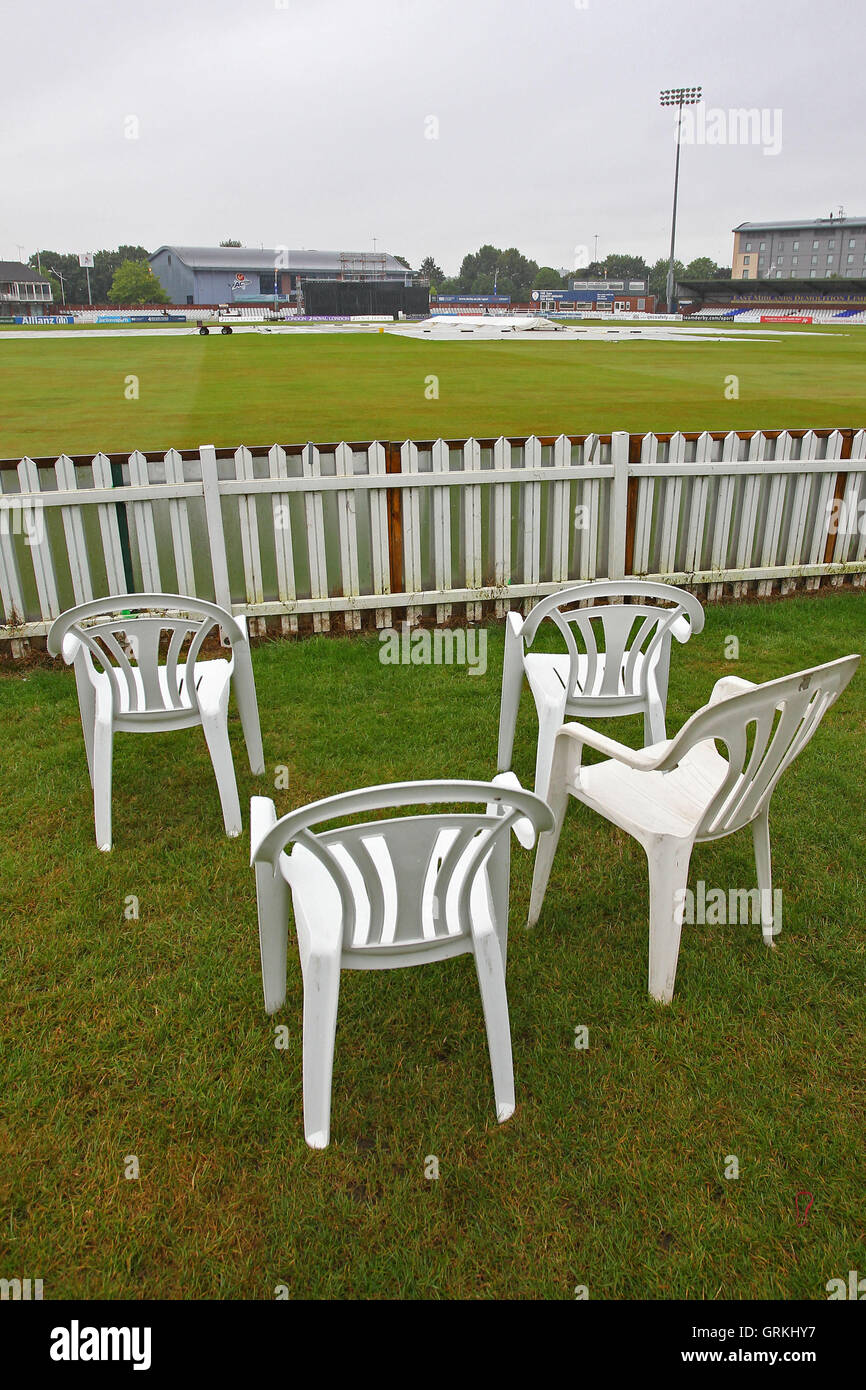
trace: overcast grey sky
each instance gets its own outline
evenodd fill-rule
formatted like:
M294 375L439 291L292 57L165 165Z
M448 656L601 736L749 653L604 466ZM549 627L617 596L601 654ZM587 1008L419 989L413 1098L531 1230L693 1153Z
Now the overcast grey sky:
M124 243L213 245L230 235L249 245L366 249L376 245L417 262L428 252L452 275L464 254L484 242L517 247L543 265L572 266L576 246L641 253L651 262L667 253L675 150L672 113L658 106L659 87L700 82L709 109L755 108L781 112L781 151L765 155L764 144L683 144L677 251L683 261L703 253L730 264L732 227L743 220L823 216L843 205L847 214L866 215L863 86L865 0L511 0L85 0L14 1L5 7L1 154L5 195L0 212L0 258L37 249L92 250Z

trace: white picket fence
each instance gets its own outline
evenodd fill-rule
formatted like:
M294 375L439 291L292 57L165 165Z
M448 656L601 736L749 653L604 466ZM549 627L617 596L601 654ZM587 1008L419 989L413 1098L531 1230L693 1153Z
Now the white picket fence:
M480 619L487 602L500 617L518 600L525 606L568 581L629 573L707 589L711 599L733 582L735 592L792 588L799 579L814 587L827 575L866 579L866 430L812 430L769 433L577 436L515 439L247 447L37 459L0 464L0 638L22 640L43 634L63 608L98 596L136 591L178 592L210 598L254 619L281 618L283 631L294 632L305 614L316 631L328 630L334 613L352 630L370 609L377 628L420 617ZM840 513L848 525L835 531Z

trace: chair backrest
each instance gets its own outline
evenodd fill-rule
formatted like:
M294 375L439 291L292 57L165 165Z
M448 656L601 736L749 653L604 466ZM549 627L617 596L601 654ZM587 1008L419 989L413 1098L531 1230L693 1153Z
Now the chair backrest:
M93 675L103 674L109 679L114 711L145 717L162 717L171 712L197 710L194 670L204 639L218 626L232 645L247 641L245 632L229 612L208 601L169 594L131 594L89 601L66 611L55 620L48 634L47 646L52 655L67 654L72 646L78 660L86 660ZM78 642L63 647L69 635Z
M606 580L571 586L548 596L531 611L522 628L527 645L531 643L542 621L551 619L564 637L570 660L569 695L578 690L583 699L646 698L649 672L677 625L677 635L681 641L703 629L704 613L700 601L689 592L673 586L641 580ZM632 602L595 604L595 599L638 599ZM585 671L580 671L580 656L585 657ZM591 607L576 607L589 600Z
M698 710L679 731L658 768L662 771L672 770L692 747L709 739L716 740L726 748L729 768L723 781L707 807L697 833L699 838L713 838L728 834L750 823L765 807L781 775L811 739L824 715L852 679L861 657L855 654L765 683Z
M276 874L282 849L291 842L306 849L326 869L340 896L344 952L400 953L414 946L443 943L470 932L470 905L485 864L492 868L491 884L500 883L505 899L493 904L494 912L507 911L507 883L491 861L508 853L508 835L527 821L536 833L553 828L551 809L534 793L490 783L457 780L411 782L371 787L331 797L289 813L273 825L252 855L253 864L271 863ZM401 807L485 802L484 813L437 813L378 819L313 834L312 826L370 811Z

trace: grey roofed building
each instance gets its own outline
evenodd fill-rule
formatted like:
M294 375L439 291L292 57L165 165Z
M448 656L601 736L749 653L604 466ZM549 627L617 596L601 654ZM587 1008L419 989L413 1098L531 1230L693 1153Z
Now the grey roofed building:
M733 229L734 243L732 262L732 279L819 279L831 277L854 279L861 278L866 270L866 217L829 216L816 219L744 222Z
M51 284L41 276L37 270L20 262L0 261L0 314L32 316L50 312L53 299Z
M273 302L276 293L283 303L295 299L306 279L376 280L411 284L412 273L389 253L324 251L281 247L270 249L242 247L194 247L163 245L150 258L151 269L175 304L203 304Z
M822 232L831 227L836 228L844 228L849 225L859 227L866 225L866 217L828 217L824 218L800 220L749 222L742 222L732 230L737 231L766 231L775 230L779 231L790 230L816 229Z

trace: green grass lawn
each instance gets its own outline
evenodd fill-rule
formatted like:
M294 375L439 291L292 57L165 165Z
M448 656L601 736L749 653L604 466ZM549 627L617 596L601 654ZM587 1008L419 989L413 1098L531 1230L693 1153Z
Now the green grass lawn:
M771 818L776 886L783 890L784 930L771 953L755 927L685 927L674 1003L665 1010L647 997L647 864L638 845L572 802L539 927L525 932L532 856L515 846L508 976L517 1094L515 1117L497 1127L475 971L468 957L405 972L343 974L335 1065L331 1147L314 1153L303 1142L300 1062L301 977L292 937L286 1009L269 1021L261 1003L254 889L247 838L227 840L201 731L115 742L113 853L97 853L73 676L66 670L8 667L0 682L4 767L0 860L3 1118L0 1122L0 1274L43 1278L45 1298L269 1298L284 1283L293 1297L570 1298L581 1283L593 1298L824 1298L827 1280L864 1267L860 1119L866 820L862 791L866 729L866 675L861 671L777 791ZM380 666L376 635L263 644L253 652L268 777L249 776L236 716L231 724L241 795L273 792L279 812L352 786L423 776L489 777L494 771L503 631L491 628L485 677L461 669ZM726 672L763 680L864 648L866 595L850 592L764 604L708 607L705 632L673 655L668 727L672 733ZM749 831L695 851L691 880L728 888L755 884ZM524 693L514 767L530 785L534 760L535 713ZM218 350L223 372L272 348L240 341L196 344L191 361ZM428 362L427 349L388 342L363 346L404 372ZM161 368L169 391L164 348L134 342L129 363ZM815 1195L807 1224L796 1224L796 1190ZM621 720L607 730L639 742L639 721ZM271 792L277 765L289 767L290 790ZM289 1026L289 1050L274 1048L274 1024ZM739 636L740 661L723 659L727 635ZM574 1049L575 1026L589 1027L589 1049ZM427 1156L439 1158L439 1181L424 1178ZM129 1154L139 1157L139 1180L123 1176ZM123 915L129 894L139 898L139 920ZM739 1158L739 1179L724 1177L729 1154Z
M0 341L0 375L5 403L0 429L0 457L197 446L351 440L481 436L535 433L862 426L866 404L866 330L854 328L820 335L784 329L773 342L749 336L724 342L433 343L380 334L357 336L247 335L61 340L38 337ZM138 377L138 400L124 398L128 376ZM738 378L739 399L725 398L731 376ZM437 377L438 399L427 399L431 377Z

